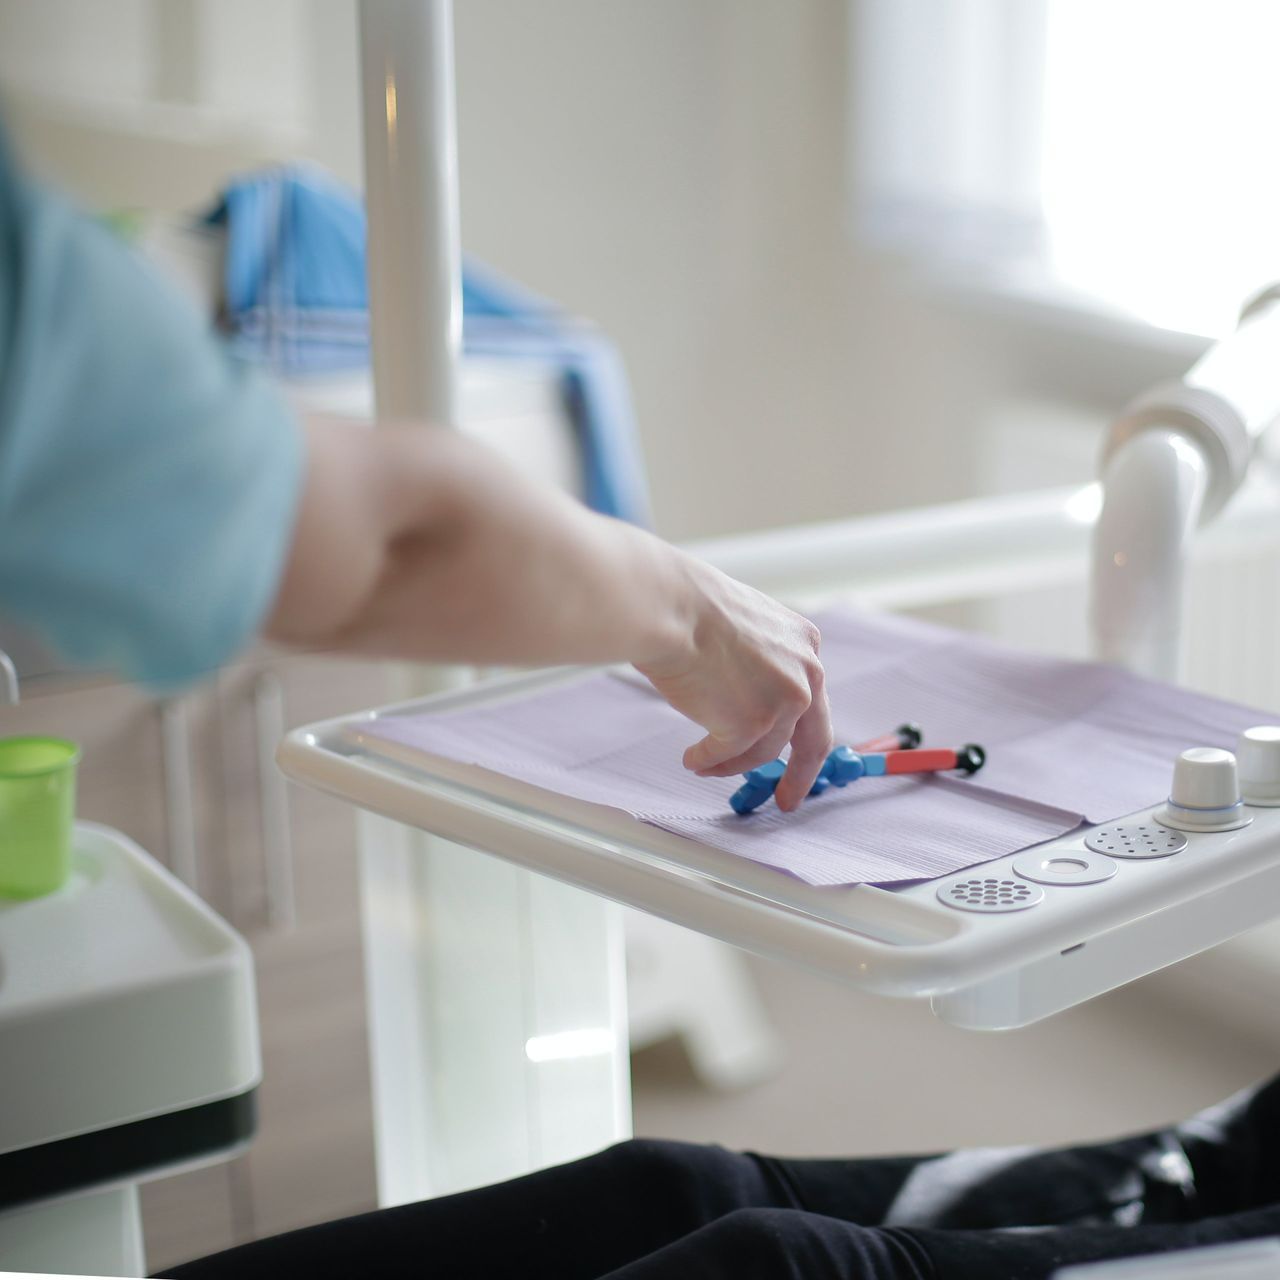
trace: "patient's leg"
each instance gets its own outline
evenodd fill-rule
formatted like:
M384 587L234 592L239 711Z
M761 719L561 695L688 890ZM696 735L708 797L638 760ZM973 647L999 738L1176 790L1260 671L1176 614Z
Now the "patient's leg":
M1191 1222L1135 1226L1076 1226L999 1230L946 1230L899 1228L897 1234L910 1240L928 1258L930 1280L1047 1280L1060 1267L1107 1260L1167 1253L1199 1247L1280 1235L1280 1208L1272 1206L1232 1215L1202 1218Z
M1194 1169L1201 1214L1209 1215L1228 1214L1280 1202L1280 1076L1276 1076L1200 1113L1172 1131L1189 1155Z
M791 1209L761 1208L737 1210L599 1279L604 1280L830 1280L952 1280L934 1268L930 1258L908 1232L890 1228L867 1228L844 1221ZM994 1280L1008 1273L990 1270L980 1280Z
M240 1247L172 1269L164 1274L188 1280L234 1277L238 1280L295 1275L313 1278L411 1274L462 1280L594 1280L735 1210L793 1205L789 1190L767 1162L710 1146L642 1140L624 1143L588 1158L497 1185L308 1228Z
M981 1215L1008 1223L1044 1219L1031 1213L1027 1196L999 1195L1001 1172L1020 1162L1038 1178L1064 1178L1064 1164L1033 1164L1054 1157L1019 1153L1017 1162L967 1156L816 1161L780 1160L679 1143L638 1141L622 1144L596 1156L499 1185L298 1231L231 1250L166 1273L187 1280L293 1275L323 1278L371 1274L419 1274L459 1280L595 1280L606 1276L629 1280L688 1274L702 1280L811 1280L815 1274L850 1280L918 1280L935 1272L916 1229L945 1219L937 1195L926 1213L921 1187L937 1187L941 1171L983 1168L983 1176L963 1178L966 1194L990 1200ZM1077 1178L1079 1195L1099 1182L1092 1171L1111 1168L1108 1157ZM1029 1259L1052 1256L1050 1241ZM936 1231L943 1243L957 1232Z
M610 1274L608 1280L662 1280L669 1275L696 1275L702 1280L808 1280L817 1275L850 1280L995 1280L1046 1280L1065 1266L1280 1235L1280 1081L1278 1076L1167 1130L1100 1144L1043 1151L1026 1148L974 1150L920 1159L806 1160L760 1158L788 1188L796 1209L742 1208Z
M1254 1086L1179 1125L1125 1139L1061 1149L1005 1148L963 1150L948 1155L908 1160L779 1160L770 1162L799 1204L810 1211L867 1225L883 1224L968 1229L1110 1223L1124 1226L1184 1222L1233 1214L1280 1202L1280 1079Z
M1280 1234L1280 1210L1269 1208L1223 1218L1209 1218L1187 1223L1127 1227L1114 1225L972 1230L865 1226L798 1210L776 1209L740 1209L608 1274L603 1280L669 1280L673 1277L695 1277L699 1280L923 1280L1048 1280L1063 1266L1166 1253L1202 1246Z
M823 1160L775 1159L680 1143L641 1141L622 1144L592 1157L499 1185L324 1225L241 1247L167 1272L185 1280L276 1275L292 1270L317 1278L367 1273L415 1257L424 1271L463 1280L469 1277L574 1280L646 1275L640 1261L671 1266L721 1250L755 1259L754 1269L733 1274L787 1277L791 1272L768 1270L783 1241L796 1256L841 1256L844 1269L829 1274L868 1280L913 1275L922 1250L945 1280L999 1274L980 1270L996 1256L1018 1260L1018 1277L1045 1275L1066 1260L1122 1256L1280 1232L1280 1211L1263 1207L1280 1197L1280 1077L1168 1130L1108 1143L1049 1151L1022 1148L959 1152L948 1156Z
M1155 1134L1081 1147L1043 1150L1028 1147L972 1149L906 1162L904 1177L880 1176L882 1164L891 1175L902 1167L902 1161L779 1160L774 1163L779 1177L788 1183L798 1204L808 1211L867 1225L973 1229L1096 1223L1180 1222L1198 1215L1192 1164L1177 1138L1168 1133ZM877 1185L887 1194L877 1201L866 1193Z

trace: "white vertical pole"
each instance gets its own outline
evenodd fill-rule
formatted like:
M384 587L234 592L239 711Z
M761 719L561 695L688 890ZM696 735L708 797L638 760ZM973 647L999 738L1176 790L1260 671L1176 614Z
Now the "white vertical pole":
M0 691L9 705L18 705L20 700L18 675L15 665L10 657L4 651L0 649Z
M613 905L490 858L365 813L360 820L362 902L380 1203L397 1204L513 1176L596 1149L629 1133L629 1089L620 917ZM360 30L374 383L379 421L421 422L436 430L458 426L461 295L451 9L448 0L361 0ZM401 692L420 694L458 682L458 673L437 669L402 673ZM544 1060L528 1046L561 1045L567 1041L591 1047Z
M410 419L441 427L458 426L458 365L461 341L461 283L451 3L447 0L361 0L360 19L364 155L369 235L368 269L377 413L380 420Z

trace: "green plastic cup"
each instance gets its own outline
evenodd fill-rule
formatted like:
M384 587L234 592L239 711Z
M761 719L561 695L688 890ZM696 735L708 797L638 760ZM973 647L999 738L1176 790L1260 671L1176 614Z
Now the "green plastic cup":
M0 739L0 897L29 898L51 893L61 887L69 877L75 806L76 769L81 749L74 742L48 737L27 736Z

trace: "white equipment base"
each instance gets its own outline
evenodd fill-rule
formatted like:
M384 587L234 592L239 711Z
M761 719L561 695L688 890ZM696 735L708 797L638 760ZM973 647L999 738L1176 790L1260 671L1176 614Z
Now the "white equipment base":
M136 1184L126 1184L55 1200L46 1201L0 1214L0 1265L7 1276L10 1272L100 1277L140 1277L147 1273Z
M498 681L296 730L282 745L278 759L289 776L374 811L768 956L796 963L883 996L930 998L939 1017L963 1028L999 1029L1023 1026L1210 947L1273 917L1280 901L1280 809L1253 809L1253 824L1233 832L1187 835L1186 851L1158 858L1115 859L1114 875L1092 883L1035 884L1012 870L1024 853L997 859L974 871L897 890L811 887L785 874L639 822L619 810L567 798L502 776L361 735L372 717L473 707L546 687L576 675L560 671ZM1024 910L973 912L939 901L939 885L977 877L1031 887ZM1083 856L1088 828L1036 849L1040 858ZM1152 809L1123 820L1129 825L1153 823Z
M360 824L363 919L374 1092L379 1201L384 1207L488 1184L573 1159L630 1136L630 1087L621 911L611 903L507 863L366 812Z
M126 837L85 822L75 829L72 878L61 890L41 898L0 904L0 1269L138 1275L143 1266L135 1184L141 1179L234 1153L253 1131L253 1096L261 1075L252 957L247 944L197 896Z
M4 1089L0 1104L0 1157L14 1151L244 1094L256 1087L261 1075L252 961L247 943L192 892L126 837L86 822L76 827L73 873L65 888L40 899L0 902L0 1059L4 1064Z

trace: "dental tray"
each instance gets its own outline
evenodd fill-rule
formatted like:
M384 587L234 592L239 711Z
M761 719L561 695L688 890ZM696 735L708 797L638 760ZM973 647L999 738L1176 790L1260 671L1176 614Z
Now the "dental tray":
M936 1014L955 1025L992 1030L1026 1025L1226 940L1272 918L1280 901L1280 808L1248 808L1253 821L1242 829L1210 833L1175 832L1155 822L1155 807L936 879L892 888L815 886L768 867L644 823L613 807L577 800L496 773L394 743L367 732L375 718L468 710L542 692L581 674L556 670L501 680L302 727L283 740L277 758L287 776L369 810L771 957L797 963L863 989L886 996L930 998Z

